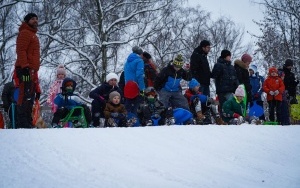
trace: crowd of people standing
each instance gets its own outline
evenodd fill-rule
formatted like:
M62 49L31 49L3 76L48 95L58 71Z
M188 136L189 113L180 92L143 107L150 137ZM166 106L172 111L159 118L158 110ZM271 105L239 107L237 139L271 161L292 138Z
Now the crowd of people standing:
M296 89L298 82L291 70L295 63L290 59L286 60L281 70L274 67L269 68L267 78L260 76L256 66L252 64L252 56L246 52L232 63L231 53L227 48L222 51L211 71L208 56L212 44L207 40L202 40L199 46L195 48L189 60L185 60L181 54L177 54L162 70L158 70L150 54L138 46L134 46L124 65L124 70L120 76L112 72L106 75L106 80L99 86L90 91L89 96L92 100L91 109L74 93L77 84L73 79L68 77L64 65L58 65L56 73L56 79L50 88L47 102L54 115L51 127L58 127L60 119L64 118L76 106L81 106L84 110L84 114L89 127L127 127L136 124L141 126L162 125L168 125L175 124L174 109L179 109L190 112L193 118L186 120L183 124L208 124L215 123L220 125L231 124L239 124L249 119L246 112L255 103L263 107L266 100L269 107L269 121L277 121L281 126L290 124L288 111L284 113L282 105L296 104ZM9 112L11 104L15 101L16 123L16 128L32 128L32 108L35 100L39 100L41 92L38 77L38 72L40 65L40 44L37 36L38 16L33 13L28 13L19 29L16 48L17 56L13 78L13 82L9 82L5 87L2 95L5 111ZM211 98L211 79L214 80L217 98ZM188 82L188 89L184 91L181 83L182 79ZM13 92L18 89L18 97L13 99ZM258 117L262 121L266 120L264 114Z

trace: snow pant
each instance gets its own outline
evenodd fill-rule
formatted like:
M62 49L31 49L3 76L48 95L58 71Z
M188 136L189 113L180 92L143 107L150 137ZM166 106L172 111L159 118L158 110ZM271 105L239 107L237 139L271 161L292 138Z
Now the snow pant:
M104 102L97 100L93 100L91 105L92 107L92 119L93 125L94 127L98 127L100 124L100 118L104 118L104 110L106 105L105 102Z
M177 108L181 108L185 109L189 111L189 105L187 99L183 96L182 91L167 91L163 89L162 89L158 92L159 94L159 100L163 103L166 108L172 107L173 109Z
M32 113L33 103L33 99L29 100L23 100L21 105L16 105L16 128L31 128L33 127L32 122Z
M269 117L270 121L275 121L275 107L276 109L276 114L277 120L280 124L281 122L280 123L281 111L281 101L275 100L270 100L272 101L268 101L269 109Z
M281 124L282 125L289 125L291 124L290 121L289 105L287 101L285 100L284 99L281 103L281 108L280 106L281 112L280 120Z

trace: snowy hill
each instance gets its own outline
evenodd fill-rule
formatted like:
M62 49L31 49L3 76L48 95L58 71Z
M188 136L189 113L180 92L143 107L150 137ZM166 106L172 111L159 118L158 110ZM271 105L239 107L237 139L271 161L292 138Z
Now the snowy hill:
M0 153L0 188L7 188L152 188L197 188L201 187L208 188L295 188L300 188L300 126L257 126L253 125L231 126L194 126L173 126L124 128L56 129L39 129L29 130L23 129L13 130L5 129L0 131L0 142L1 146Z

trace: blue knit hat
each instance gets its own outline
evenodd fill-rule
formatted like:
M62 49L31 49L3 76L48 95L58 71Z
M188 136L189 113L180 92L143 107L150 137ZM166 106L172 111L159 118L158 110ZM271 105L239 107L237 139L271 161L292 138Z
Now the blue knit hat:
M200 86L200 84L197 80L193 78L190 82L189 80L189 88L192 89L197 86Z

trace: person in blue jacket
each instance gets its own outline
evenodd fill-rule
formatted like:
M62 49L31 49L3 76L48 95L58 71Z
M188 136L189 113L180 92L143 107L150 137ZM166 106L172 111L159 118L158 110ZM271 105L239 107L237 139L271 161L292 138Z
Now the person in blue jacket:
M74 94L74 91L76 87L76 83L73 79L69 78L65 78L63 81L62 86L62 92L57 94L54 100L54 104L58 105L57 106L57 110L54 114L52 121L52 127L58 127L59 121L65 117L67 116L71 109L72 109L77 106L82 106L84 109L84 114L88 124L89 126L91 122L91 114L89 109L81 100L78 96Z

